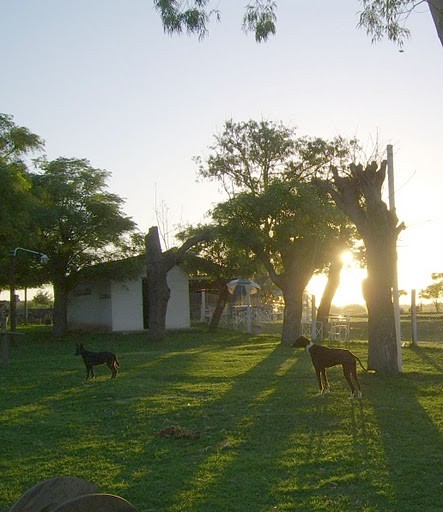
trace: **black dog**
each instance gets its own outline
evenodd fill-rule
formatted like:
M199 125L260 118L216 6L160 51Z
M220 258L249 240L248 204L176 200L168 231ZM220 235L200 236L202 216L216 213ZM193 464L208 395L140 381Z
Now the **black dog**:
M351 388L350 400L354 398L355 391L354 380L358 390L358 398L362 399L362 393L360 383L357 374L357 360L365 371L367 371L358 357L353 354L348 350L342 349L332 349L322 346L316 345L303 336L299 336L291 346L292 347L306 348L310 354L317 377L321 395L325 392L330 394L330 388L326 373L326 368L341 364L343 368L344 375Z
M76 344L76 350L75 355L81 355L84 361L86 368L86 380L88 380L90 375L93 379L95 376L93 367L102 364L106 364L112 373L111 378L115 378L118 372L116 367L119 367L119 362L116 355L114 353L106 351L107 352L91 352L84 349L83 344Z

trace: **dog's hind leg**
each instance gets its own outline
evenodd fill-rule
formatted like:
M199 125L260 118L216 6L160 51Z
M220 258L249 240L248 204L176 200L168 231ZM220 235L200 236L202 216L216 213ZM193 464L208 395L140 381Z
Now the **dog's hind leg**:
M351 393L349 399L354 399L355 393L355 387L351 377L352 369L349 368L345 366L343 366L343 372L346 379L351 389Z
M358 377L356 367L355 369L353 368L350 373L351 375L357 386L358 390L358 396L357 394L358 399L362 399L362 391L360 383Z
M116 365L116 361L114 360L111 362L107 362L107 365L109 369L110 369L112 373L111 375L111 379L116 377L118 372L117 369Z

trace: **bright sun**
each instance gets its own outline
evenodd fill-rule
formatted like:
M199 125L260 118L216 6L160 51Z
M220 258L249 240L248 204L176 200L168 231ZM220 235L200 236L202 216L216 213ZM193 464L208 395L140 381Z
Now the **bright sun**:
M344 264L341 274L340 283L339 287L334 297L333 304L337 306L344 306L352 304L359 304L364 305L365 303L362 293L362 280L366 278L366 270L359 267L353 259L352 255L349 251L345 251L342 255L342 259ZM307 288L307 292L316 296L316 302L318 305L328 278L324 275L314 275L309 283Z

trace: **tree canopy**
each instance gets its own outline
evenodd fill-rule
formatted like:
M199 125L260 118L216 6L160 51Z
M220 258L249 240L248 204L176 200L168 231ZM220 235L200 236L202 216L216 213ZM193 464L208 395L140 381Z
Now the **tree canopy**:
M26 160L32 153L43 150L43 140L28 129L15 124L11 115L0 114L0 220L1 228L0 235L0 251L7 252L23 241L25 234L20 228L22 224L28 222L30 217L30 212L27 207L32 200L31 189L31 174Z
M364 28L374 43L386 37L400 47L404 45L405 40L410 37L410 31L406 25L409 16L419 6L425 3L425 0L358 0L362 7L358 26ZM159 12L165 32L170 34L186 32L192 35L197 35L200 40L206 37L209 33L208 26L214 20L221 21L221 10L216 7L212 7L210 0L154 0L154 7ZM246 4L243 16L242 28L247 33L253 33L257 42L264 42L276 33L277 25L277 2L273 0L251 0ZM443 45L443 0L427 0L440 39Z
M33 233L30 227L32 216L32 205L36 202L32 192L32 184L31 171L28 165L29 158L35 153L43 150L43 140L27 128L15 124L12 116L5 114L0 114L0 227L0 288L8 283L8 273L9 265L8 254L18 246L33 244ZM21 280L31 284L35 281L35 273L28 272L30 266L20 267L18 274Z
M215 137L215 142L210 148L210 156L196 159L202 177L219 181L226 191L229 199L216 205L212 213L220 237L226 245L241 249L246 257L257 260L266 270L275 285L282 290L285 303L285 311L282 341L287 344L297 336L301 319L303 293L313 273L327 267L334 249L334 242L343 237L346 222L343 215L326 196L319 194L310 181L315 176L323 176L333 162L341 161L351 154L357 142L338 138L328 142L318 138L296 137L296 130L268 121L251 121L236 123L231 120L226 122L223 131ZM351 239L351 229L346 234Z
M443 297L443 273L433 273L432 276L433 283L432 283L425 288L420 291L419 296L424 299L431 300L435 308L437 313L440 311L440 301Z
M49 256L49 263L46 270L54 287L54 301L55 333L59 335L65 333L67 325L66 308L67 294L74 284L76 273L83 268L99 262L115 259L122 256L122 250L127 255L127 248L131 246L130 234L135 234L136 224L122 212L123 199L107 190L108 171L93 168L87 159L59 158L52 161L40 160L41 173L33 175L33 191L38 200L34 213L34 226L39 242L39 250ZM134 250L141 248L135 244Z

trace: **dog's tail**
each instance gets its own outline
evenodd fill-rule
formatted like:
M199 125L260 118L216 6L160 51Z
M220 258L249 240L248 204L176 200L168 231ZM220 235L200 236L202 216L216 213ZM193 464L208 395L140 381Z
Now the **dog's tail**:
M359 363L363 370L367 372L368 370L362 363L360 359L356 356L354 356L355 358Z

